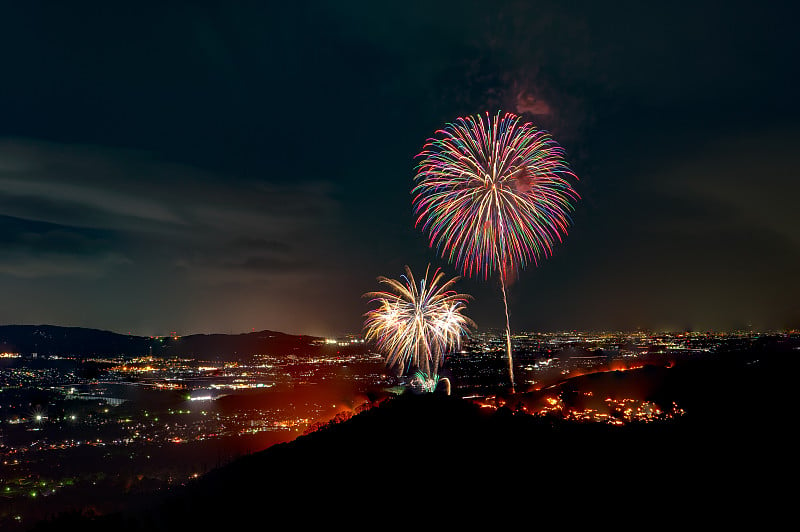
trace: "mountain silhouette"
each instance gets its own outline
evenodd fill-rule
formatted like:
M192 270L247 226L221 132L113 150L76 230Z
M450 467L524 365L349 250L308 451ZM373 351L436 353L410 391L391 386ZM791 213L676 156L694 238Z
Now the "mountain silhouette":
M29 355L35 353L40 356L78 356L82 357L101 356L144 356L151 355L163 357L182 356L212 360L246 360L254 355L269 355L305 357L334 350L316 337L291 335L269 330L238 334L197 334L184 336L148 337L121 334L113 332L88 328L45 325L0 325L0 352L13 352Z

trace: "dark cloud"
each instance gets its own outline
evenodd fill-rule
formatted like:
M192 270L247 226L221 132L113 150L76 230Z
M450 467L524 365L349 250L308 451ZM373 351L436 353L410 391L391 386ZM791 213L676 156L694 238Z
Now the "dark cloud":
M69 277L73 276L94 277L101 275L117 266L131 262L111 244L112 234L103 231L91 230L28 220L6 216L0 216L0 247L4 251L0 256L0 273L14 277L33 278L48 276Z

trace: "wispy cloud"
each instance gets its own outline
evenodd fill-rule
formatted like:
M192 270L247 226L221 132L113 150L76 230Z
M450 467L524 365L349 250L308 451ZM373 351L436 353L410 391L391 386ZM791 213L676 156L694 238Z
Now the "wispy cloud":
M0 141L0 214L6 222L4 243L8 251L0 261L0 273L25 277L91 273L95 275L126 262L139 265L156 263L181 269L186 274L208 282L221 281L229 282L246 271L247 277L292 274L312 269L330 245L330 236L338 222L339 205L331 198L329 187L307 182L279 185L209 173L181 165L159 161L141 153L86 146L64 145L17 139Z

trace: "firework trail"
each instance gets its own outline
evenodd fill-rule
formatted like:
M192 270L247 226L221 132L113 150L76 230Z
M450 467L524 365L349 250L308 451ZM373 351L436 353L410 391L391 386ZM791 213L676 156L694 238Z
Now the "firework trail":
M455 120L436 132L437 137L428 140L420 154L412 195L416 226L428 233L431 247L436 247L442 257L453 263L468 277L481 277L485 280L499 273L506 318L506 343L512 389L514 382L506 285L523 268L551 255L554 245L561 241L571 223L572 202L580 198L569 181L577 178L564 159L564 151L548 134L529 123L520 123L520 117L509 113L492 116L485 114Z
M401 280L378 277L379 282L388 286L389 291L367 293L364 297L371 297L371 303L377 303L377 307L365 313L365 339L375 342L379 350L386 353L386 367L395 368L398 374L414 368L424 376L421 382L435 385L438 380L437 372L443 362L442 355L460 345L461 336L474 326L473 321L462 314L468 295L456 293L452 288L458 277L443 283L444 273L438 269L429 277L430 266L417 286L410 268L406 267L406 273Z

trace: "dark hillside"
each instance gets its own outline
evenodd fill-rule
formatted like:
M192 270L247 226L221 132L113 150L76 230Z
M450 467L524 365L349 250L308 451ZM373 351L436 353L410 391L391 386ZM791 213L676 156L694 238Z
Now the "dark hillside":
M40 356L77 356L84 358L95 356L122 356L134 357L151 355L166 357L178 356L212 360L241 360L256 355L296 356L301 357L330 352L335 353L335 348L324 345L315 337L290 335L269 330L239 334L198 334L185 336L153 338L122 334L95 329L46 325L0 325L0 352L14 352L26 355L36 353Z
M641 368L646 380L661 383L653 393L671 397L687 407L687 416L669 423L630 424L620 427L599 423L577 423L513 412L509 409L482 409L469 401L446 396L405 394L329 428L242 458L141 508L94 519L74 519L67 516L39 525L39 530L59 530L76 525L82 530L237 530L257 525L268 529L285 520L293 527L347 526L351 528L459 527L495 529L505 524L575 528L625 522L643 526L691 523L710 527L754 517L760 529L772 529L789 508L798 466L793 434L798 356L790 351L723 355L670 368ZM603 376L609 379L636 379L637 371Z
M77 525L83 530L233 530L259 522L266 525L288 517L290 524L301 528L344 524L364 528L395 528L404 523L445 521L451 526L524 519L555 526L567 520L574 526L619 519L646 518L668 511L668 520L694 512L728 512L746 501L749 510L767 493L778 493L780 479L773 474L781 459L768 453L770 444L729 440L732 433L712 434L687 427L634 426L621 429L604 425L553 423L501 410L491 415L466 402L443 397L408 397L403 397L330 428L237 460L150 506L126 513L73 522L66 516L40 528L46 531Z

